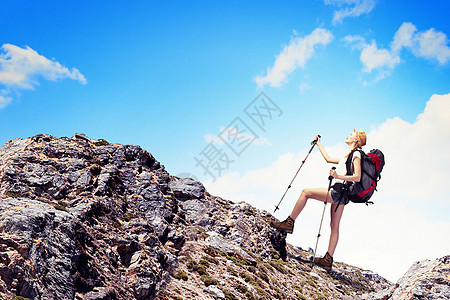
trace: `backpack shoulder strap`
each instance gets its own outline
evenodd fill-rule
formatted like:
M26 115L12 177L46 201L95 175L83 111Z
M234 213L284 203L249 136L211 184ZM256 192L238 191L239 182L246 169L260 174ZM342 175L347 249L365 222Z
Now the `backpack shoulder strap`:
M346 161L346 166L347 174L345 175L351 175L353 174L352 170L352 166L353 158L355 151L356 151L360 152L361 156L361 160L362 160L364 155L365 155L364 151L360 149L354 149L356 150L352 150L348 157Z
M346 175L352 175L352 170L351 172L352 167L352 163L353 157L354 152L358 150L352 150L350 154L348 156L346 162L346 171L347 171Z

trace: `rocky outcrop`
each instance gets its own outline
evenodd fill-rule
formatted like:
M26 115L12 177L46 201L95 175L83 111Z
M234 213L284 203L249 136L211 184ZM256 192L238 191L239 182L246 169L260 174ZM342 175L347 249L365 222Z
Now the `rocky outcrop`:
M137 146L110 145L105 141L93 141L82 135L60 139L46 135L40 135L25 140L19 139L7 142L0 150L0 190L2 198L0 202L0 290L32 299L70 299L79 298L94 299L115 299L150 298L163 285L170 269L176 267L176 259L163 247L169 232L169 222L177 208L176 203L168 189L169 175L159 163L146 151Z
M58 138L48 135L38 135L31 138L8 141L0 150L0 298L11 299L16 296L33 299L356 299L363 294L387 288L390 283L376 274L340 263L335 263L334 271L327 273L317 267L312 272L308 259L309 253L286 244L285 235L269 227L272 216L245 203L235 203L209 194L200 182L187 178L172 177L151 154L138 146L111 144L104 140L92 140L81 134L77 134L70 138Z
M395 284L386 289L371 294L364 299L382 300L393 299L391 300L402 299L450 299L450 256L446 256L444 257L433 261L431 260L426 260L417 262L413 264L403 277Z

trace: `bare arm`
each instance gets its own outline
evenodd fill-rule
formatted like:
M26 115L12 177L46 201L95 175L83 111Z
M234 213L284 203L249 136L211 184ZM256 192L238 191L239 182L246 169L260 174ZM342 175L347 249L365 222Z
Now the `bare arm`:
M326 152L324 148L321 144L320 139L319 137L316 137L317 141L317 145L321 153L325 160L329 163L337 164L339 163L339 159L333 158Z
M354 170L354 174L352 175L341 175L337 174L335 170L331 170L330 173L331 176L337 179L348 181L359 182L361 179L361 161L359 157L354 157L353 162Z

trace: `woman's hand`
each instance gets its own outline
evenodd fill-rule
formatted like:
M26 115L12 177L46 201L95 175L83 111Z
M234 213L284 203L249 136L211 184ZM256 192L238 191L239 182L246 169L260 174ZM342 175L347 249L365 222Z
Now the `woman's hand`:
M336 179L340 179L338 178L339 176L336 171L335 169L331 169L329 173L329 175Z
M317 145L321 145L320 138L319 136L316 136L315 139Z

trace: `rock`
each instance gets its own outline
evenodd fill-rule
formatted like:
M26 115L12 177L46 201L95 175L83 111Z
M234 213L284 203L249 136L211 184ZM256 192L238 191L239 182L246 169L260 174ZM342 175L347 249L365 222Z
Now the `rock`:
M218 287L214 285L210 285L204 290L207 292L213 295L215 299L225 299L225 295Z
M190 178L185 178L174 181L169 184L170 189L171 189L176 197L180 199L199 199L204 197L205 189L203 184Z
M1 279L7 289L28 298L45 297L64 299L73 298L74 283L71 279L71 274L75 273L76 267L75 259L81 254L81 249L77 245L76 231L80 225L74 217L66 212L55 209L50 205L33 200L3 199L0 203L0 213L1 251L3 259L0 269ZM32 274L39 274L40 280L36 280Z
M183 201L182 206L188 220L190 220L193 224L197 224L201 222L207 212L207 208L204 202L196 199L191 199L193 200L187 200Z
M173 208L166 206L165 195L161 191L158 184L151 184L151 179L167 184L169 176L162 166L146 151L137 146L126 146L111 144L103 140L92 140L83 135L77 134L71 139L40 135L28 139L8 141L0 150L0 290L0 294L6 292L32 299L72 299L76 296L87 299L133 299L140 295L144 298L153 298L157 287L167 275L167 269L177 267L177 258L167 254L159 240L169 233L168 224L164 217L170 217ZM131 232L121 231L122 225L141 218L143 225L129 227ZM132 265L134 280L128 281L126 273L121 273L120 268L126 269ZM139 228L142 239L132 234ZM149 176L138 177L141 172ZM143 196L138 195L137 191L143 191Z
M450 255L433 261L429 260L425 260L414 263L401 279L396 284L385 289L369 295L365 299L377 300L382 299L450 299Z
M116 291L113 289L109 287L97 287L99 288L94 288L94 290L84 295L83 300L113 300L117 299Z
M206 241L209 245L210 246L218 250L226 252L242 258L251 264L256 264L256 263L255 259L248 254L238 246L222 237L216 233L214 232L210 232L207 234L211 235L206 239Z

